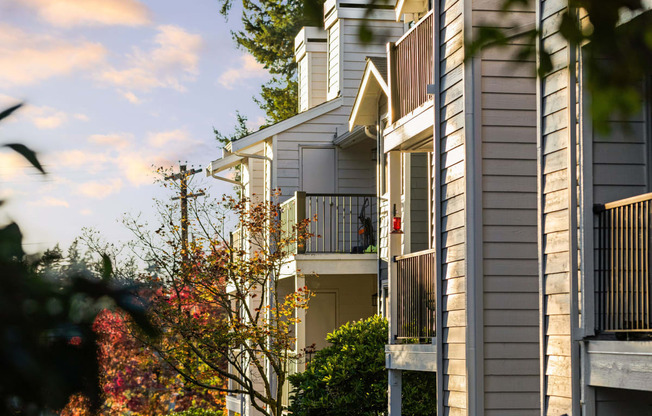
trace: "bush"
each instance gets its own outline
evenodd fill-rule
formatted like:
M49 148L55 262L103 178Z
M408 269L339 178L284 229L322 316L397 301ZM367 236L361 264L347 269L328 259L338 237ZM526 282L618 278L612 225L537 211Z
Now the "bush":
M331 345L317 352L303 373L290 376L290 381L293 387L290 402L289 411L295 416L323 416L350 415L369 416L386 414L387 408L387 371L385 367L384 347L388 338L388 326L386 320L377 316L365 320L346 324L329 334L327 338ZM436 414L435 398L436 393L434 373L405 372L403 387L403 414L407 416L416 415L423 416Z

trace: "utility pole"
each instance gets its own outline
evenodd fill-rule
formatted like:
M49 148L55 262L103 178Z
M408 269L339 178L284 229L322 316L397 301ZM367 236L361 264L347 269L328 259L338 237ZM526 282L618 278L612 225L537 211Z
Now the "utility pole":
M186 164L180 165L180 169L179 173L173 174L165 177L165 180L180 180L180 196L171 198L174 200L180 200L181 212L181 228L182 260L184 264L187 263L188 257L188 246L189 242L188 237L188 221L187 202L188 198L195 198L204 195L204 192L202 191L196 193L188 194L187 185L187 178L190 176L203 171L200 169L195 169L187 170Z

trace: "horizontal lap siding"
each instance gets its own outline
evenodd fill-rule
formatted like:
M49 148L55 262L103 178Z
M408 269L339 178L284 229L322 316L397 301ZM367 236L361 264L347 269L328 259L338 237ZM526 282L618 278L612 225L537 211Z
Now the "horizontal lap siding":
M438 333L443 342L443 404L446 414L455 415L467 414L467 390L465 350L466 336L465 251L464 198L465 187L464 166L465 160L463 98L463 1L440 0L440 31L438 35L440 51L440 77L439 81L440 95L440 139L439 171L434 173L440 176L440 212L434 214L440 216L441 226L440 242L436 245L441 247L442 281L442 328Z
M337 191L340 193L365 194L375 194L375 162L372 158L372 153L376 153L372 146L373 142L367 140L345 149L338 149L337 154L338 165L337 166L338 186Z
M648 168L647 164L650 152L647 144L645 128L646 121L644 115L641 114L625 121L615 120L609 123L612 130L605 134L594 132L593 143L593 187L595 203L606 203L648 192Z
M337 132L337 129L347 122L349 108L342 107L281 133L277 137L277 146L275 158L277 177L276 185L281 191L282 200L292 196L294 192L300 190L300 152L301 146L332 146L332 141ZM366 174L364 182L368 183L371 172ZM374 187L372 179L370 191L373 192Z
M642 415L649 415L652 407L652 394L649 392L604 388L595 388L596 404L596 416L619 416Z
M386 57L386 42L395 41L403 34L403 25L400 23L384 21L370 21L365 23L374 33L374 37L370 43L365 45L361 44L359 37L359 28L363 21L356 19L347 19L341 21L341 29L340 33L343 51L342 56L342 84L340 87L340 92L342 96L349 98L352 102L358 92L368 56Z
M576 128L568 126L569 112L568 102L569 97L568 49L566 43L557 32L559 17L566 7L566 0L545 0L541 2L540 28L543 33L543 47L552 54L553 70L541 83L541 144L543 156L542 167L542 211L543 271L545 336L543 350L543 369L545 373L544 415L572 414L571 388L571 368L570 307L569 226L568 152L577 150L569 148L569 128Z
M428 208L428 159L426 154L420 153L415 153L411 154L411 161L410 170L411 174L410 187L411 187L410 194L410 216L411 244L410 251L414 252L428 249L428 216L427 212Z
M536 111L535 62L514 61L518 47L483 50L481 57L481 108L482 156L484 335L484 401L485 415L535 415L540 413L539 364L538 269L537 252ZM529 8L519 7L518 11L511 11L508 19L496 20L501 1L473 0L474 26L494 25L498 22L504 27L535 22L534 4L530 3Z

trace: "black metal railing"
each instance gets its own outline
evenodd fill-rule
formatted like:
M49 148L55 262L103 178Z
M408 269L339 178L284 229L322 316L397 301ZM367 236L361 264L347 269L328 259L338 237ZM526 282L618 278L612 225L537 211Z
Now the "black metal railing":
M650 269L651 263L650 254L652 193L595 206L596 220L595 268L596 326L597 331L620 332L645 332L652 331L650 309L652 301L650 289Z
M435 250L427 250L402 256L396 257L397 267L397 330L396 339L411 339L428 342L436 335L436 301L435 278Z
M375 219L377 214L376 197L372 194L309 194L302 192L296 192L293 198L281 204L282 232L291 232L293 225L305 219L309 219L308 231L312 236L306 240L302 246L293 248L298 253L376 253L376 226Z

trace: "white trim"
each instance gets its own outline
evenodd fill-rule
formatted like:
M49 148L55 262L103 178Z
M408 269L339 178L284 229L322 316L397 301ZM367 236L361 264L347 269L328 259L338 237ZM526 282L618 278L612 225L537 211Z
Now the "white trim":
M234 152L245 149L271 137L325 114L338 108L343 105L343 100L340 96L339 98L329 101L285 120L263 129L236 141L232 142L232 151Z
M223 155L222 158L211 161L205 169L205 173L207 177L209 177L216 173L218 173L236 166L242 163L244 157L240 156L230 153Z
M366 64L361 84L356 95L350 117L349 118L349 131L353 131L356 126L372 125L358 121L358 112L364 104L368 95L374 93L374 105L376 112L374 119L374 124L377 119L378 105L377 101L380 96L378 89L379 86L381 91L389 98L389 91L388 86L381 74L371 60L368 60ZM372 75L374 76L377 87L375 89L368 91L367 90L375 86L372 82Z
M387 152L394 150L408 150L412 149L414 145L419 145L430 136L431 130L435 119L435 115L433 110L434 100L430 100L416 108L411 113L397 121L385 129L384 138L384 151Z

